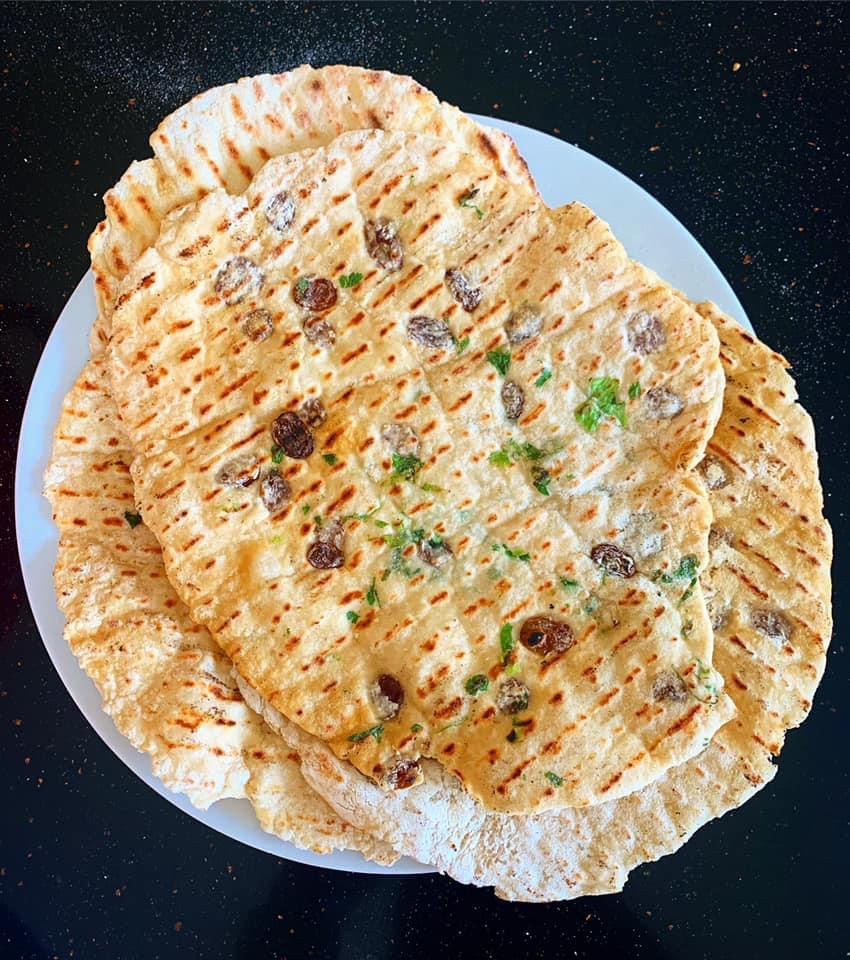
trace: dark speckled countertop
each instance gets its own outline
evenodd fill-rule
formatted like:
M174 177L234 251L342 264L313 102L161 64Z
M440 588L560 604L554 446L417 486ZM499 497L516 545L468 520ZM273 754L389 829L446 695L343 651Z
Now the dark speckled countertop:
M0 603L0 958L344 958L350 960L427 957L850 957L848 710L846 509L840 504L847 487L848 143L848 6L820 4L279 4L0 5L0 117L4 142L0 179L6 216L0 239L0 406L3 585ZM215 834L160 799L121 765L78 713L46 657L23 591L11 517L15 445L27 389L50 328L87 265L86 238L101 215L101 195L133 158L148 155L147 137L160 118L200 90L248 74L286 69L301 63L351 62L410 74L464 109L516 120L577 143L640 182L695 234L728 277L761 335L793 361L801 395L818 427L827 510L836 533L836 627L827 674L809 721L788 739L777 779L744 808L705 828L679 854L636 870L623 895L542 906L512 905L439 876L399 879L345 875L283 862Z

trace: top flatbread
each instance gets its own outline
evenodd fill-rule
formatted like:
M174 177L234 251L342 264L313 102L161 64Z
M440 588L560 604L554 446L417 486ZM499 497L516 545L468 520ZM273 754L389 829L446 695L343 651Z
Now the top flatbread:
M65 638L86 673L96 682L105 709L123 735L151 758L153 772L169 788L186 794L195 806L203 810L219 799L248 797L263 829L304 848L326 853L339 848L355 849L380 863L392 863L397 857L390 847L351 826L316 795L302 778L298 756L244 702L233 682L230 663L203 627L194 624L167 580L157 542L148 529L137 521L129 464L131 457L108 387L103 357L90 361L63 403L44 487L60 533L55 578L58 600L66 619Z
M410 77L340 65L314 69L307 64L285 74L256 76L205 91L165 118L151 137L153 158L134 162L104 198L106 217L91 235L89 242L99 313L90 338L93 353L102 349L110 337L110 319L118 284L135 261L156 240L162 219L172 210L220 187L238 193L270 157L326 144L345 131L375 128L423 133L453 141L509 181L534 190L533 179L510 137L500 131L479 125L455 107L442 102Z
M210 626L252 687L367 773L387 781L424 751L441 759L486 806L514 811L593 803L630 792L694 753L732 711L710 666L711 637L695 572L704 563L709 511L701 485L671 468L699 460L719 412L721 374L712 326L625 255L604 224L579 205L550 214L530 192L510 187L489 168L452 145L426 137L372 132L343 135L329 149L272 159L241 198L218 191L168 218L159 241L127 275L114 315L113 384L131 439L143 455L133 468L143 512L162 543L170 577L198 620ZM220 472L236 455L252 457L250 471L271 463L269 426L277 415L320 396L328 412L311 459L287 459L281 467L295 492L291 502L269 514L253 486L224 489ZM493 700L521 678L507 678L498 639L509 627L512 643L530 614L570 618L575 647L545 659L517 646L517 670L532 688L533 713L499 714ZM323 315L337 330L330 348L308 342L301 327L311 316L293 301L314 276L332 277L337 304ZM346 567L319 573L304 560L307 549L335 520L347 527ZM396 224L404 250L404 267L387 271L371 257L363 233L383 216ZM596 402L587 390L607 375L622 404L623 425L606 416L593 434L580 429L575 411ZM412 429L421 444L421 475L393 478L386 426ZM400 715L384 725L366 690L382 672L401 679L406 699ZM427 349L407 332L420 311L452 327L447 349ZM516 427L504 415L499 367L510 352L510 376L529 396ZM537 303L544 314L543 332L510 346L511 309ZM452 563L430 572L416 557L415 542L450 542ZM482 299L463 310L446 277L460 267ZM701 694L695 703L658 694L658 680L671 677ZM590 553L612 542L629 551L637 568L622 568ZM255 342L243 332L260 309L270 338ZM571 758L557 791L546 776L562 754ZM488 673L492 690L477 699L463 684ZM547 481L517 460L545 466ZM622 722L639 709L640 725Z
M511 900L554 900L619 891L633 867L675 851L704 823L740 805L774 777L786 730L804 720L824 670L832 625L830 605L831 530L825 522L811 419L796 401L796 391L785 361L709 303L698 309L717 326L727 378L724 411L703 464L715 517L709 566L702 578L715 620L715 661L737 706L737 717L720 729L706 750L633 795L587 809L552 812L532 817L510 817L482 811L437 764L428 766L425 783L389 797L317 741L284 720L247 690L247 697L301 752L307 778L346 818L463 882L495 887L498 895Z

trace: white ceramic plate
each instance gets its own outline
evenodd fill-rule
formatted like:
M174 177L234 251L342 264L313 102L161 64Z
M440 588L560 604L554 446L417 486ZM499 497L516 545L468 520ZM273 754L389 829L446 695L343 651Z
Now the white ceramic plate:
M50 455L53 433L63 399L88 358L88 333L96 312L91 272L84 276L64 308L45 347L30 390L19 439L15 488L17 540L26 588L38 628L58 674L86 719L111 749L144 782L178 808L213 829L253 847L290 860L347 871L402 875L433 870L406 857L389 869L374 865L352 851L323 856L307 852L261 831L248 800L221 800L206 811L196 810L183 795L170 792L151 773L148 757L136 751L101 710L99 694L91 680L84 674L62 638L63 618L56 604L51 573L56 560L57 536L48 502L41 495L42 477ZM554 206L579 199L608 221L631 255L656 270L666 280L696 300L709 299L749 326L737 297L712 260L685 228L642 188L606 164L572 145L526 127L486 117L475 118L510 132L527 161L547 204Z

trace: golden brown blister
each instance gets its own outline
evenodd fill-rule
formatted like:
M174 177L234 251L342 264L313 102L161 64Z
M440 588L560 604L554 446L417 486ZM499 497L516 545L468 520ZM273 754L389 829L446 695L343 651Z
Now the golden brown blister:
M64 401L45 484L60 534L55 580L60 607L66 618L65 638L86 673L94 680L103 699L103 707L121 733L150 758L154 774L169 788L184 793L201 810L220 799L248 797L264 829L301 847L323 852L341 848L354 849L383 864L398 858L389 847L351 826L314 793L301 775L298 754L282 742L245 703L233 681L231 664L203 627L194 624L166 578L157 540L138 519L128 466L131 456L107 387L104 358L91 360Z
M710 512L701 486L675 469L699 459L719 411L721 374L712 326L628 257L604 224L579 204L550 213L531 192L507 185L491 168L449 143L415 135L371 131L343 135L326 149L272 158L240 197L219 190L167 217L161 236L126 276L113 314L112 373L120 413L140 457L132 467L142 510L163 546L168 574L197 620L212 630L245 678L274 705L370 775L389 783L400 760L436 756L488 807L518 812L599 802L631 792L691 755L732 713L710 668L711 634L693 572L704 564ZM316 451L308 458L288 457L279 465L293 496L271 513L258 495L261 477L274 466L270 423L320 399L327 419L315 428ZM543 657L519 645L525 621L542 614L568 622L570 646ZM622 422L607 414L587 433L576 416L603 377L616 377ZM305 556L334 521L347 528L344 567L316 571ZM692 702L654 697L655 678L672 669L697 688L697 671L705 670L713 691ZM364 238L383 217L397 229L404 258L393 269L379 263ZM305 333L314 316L298 302L318 276L328 299L320 317L336 331L333 343L317 344ZM406 706L384 725L369 690L381 673L401 679ZM418 445L416 476L399 477L386 427L412 429ZM494 393L521 371L529 416L510 419ZM625 578L592 554L613 543L632 551ZM563 790L555 792L543 774L562 753L573 757ZM235 458L251 459L247 486L233 488L219 478ZM453 558L438 569L422 558L422 543L449 542ZM502 700L509 682L529 687L534 705L510 710ZM517 336L518 316L530 303L541 315L528 336ZM476 674L490 675L490 691L476 699L463 684ZM262 310L270 336L254 341L245 324ZM517 667L500 650L499 632L511 624ZM534 370L545 362L553 380L538 387ZM660 411L652 396L660 390L676 408ZM461 202L473 185L479 212ZM514 562L509 571L492 565L497 554ZM578 597L565 593L564 580L579 583ZM411 332L424 315L432 326Z
M830 594L831 532L824 518L811 419L798 403L786 361L709 303L698 308L718 329L728 381L724 410L703 465L716 518L709 564L701 579L716 623L714 658L737 708L736 717L718 731L706 749L641 790L612 803L527 817L508 817L483 811L438 764L427 764L425 782L403 793L385 794L319 742L246 693L253 704L302 753L306 778L346 817L405 852L432 863L459 881L495 888L498 895L511 900L546 901L619 891L633 868L677 850L699 827L742 804L773 778L786 730L803 722L824 669L831 628ZM788 637L768 636L752 622L752 611L769 608L777 625L788 624Z

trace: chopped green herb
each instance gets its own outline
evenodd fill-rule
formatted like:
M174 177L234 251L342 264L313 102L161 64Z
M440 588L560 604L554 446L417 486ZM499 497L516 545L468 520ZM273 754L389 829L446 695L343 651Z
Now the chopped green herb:
M511 363L511 352L500 350L487 351L486 357L487 361L504 377L506 375Z
M600 421L605 415L615 418L623 428L627 426L625 403L617 398L619 387L619 380L611 377L600 377L590 380L590 397L576 409L575 415L577 420L584 429L591 434L596 432Z
M545 469L535 466L532 470L532 479L533 485L543 496L550 496L549 486L552 480L551 474Z
M537 461L550 457L561 450L561 446L557 445L545 450L537 447L529 442L520 443L511 439L499 450L489 454L489 462L500 467L507 467L522 460Z
M601 605L599 597L592 593L588 598L583 607L583 610L586 615L591 616L596 613Z
M359 272L353 272L348 275L344 275L339 278L339 284L341 288L352 288L357 286L363 279L363 274Z
M444 492L444 488L430 483L425 483L420 485L420 489L425 492L429 492L438 493Z
M230 501L224 504L223 504L218 507L219 512L224 513L233 513L239 511L243 505L234 501Z
M338 459L335 454L331 453L327 453L322 455L323 460L330 465L336 464Z
M371 736L377 741L380 741L384 731L384 725L380 724L368 729L351 735L347 738L351 742L361 742Z
M367 603L372 606L381 606L381 602L377 591L375 578L373 577L368 592L367 590L366 599Z
M296 283L296 288L300 294L304 294L310 286L310 282L307 277L300 277Z
M456 354L460 355L465 352L468 347L470 343L470 336L465 336L456 342L455 347Z
M346 523L356 519L365 522L367 521L377 513L380 508L380 504L367 513L355 513L344 515L341 522ZM374 522L379 526L385 526L387 525L385 521L376 521Z
M547 780L555 786L558 787L562 786L564 782L563 778L551 771L546 771L544 775Z
M128 511L124 511L124 517L127 523L130 527L132 529L142 523L142 518L140 514Z
M571 579L565 578L560 578L560 582L561 586L565 589L576 589L579 585L577 581Z
M636 381L631 384L628 391L628 396L632 399L638 399L641 395L641 388L640 383Z
M355 624L359 619L359 614L354 611L347 611L346 617L350 623Z
M310 513L311 507L312 506L308 503L307 503L302 506L302 514L306 516Z
M513 662L515 663L508 664L505 669L506 676L515 676L520 673L521 669L519 662Z
M276 535L269 540L271 544L276 546L281 545L285 542L285 537L282 535Z
M318 514L314 514L313 519L317 529L321 529L324 523L323 518Z
M530 562L530 555L525 551L520 550L516 551L510 548L504 543L493 543L491 548L495 551L502 550L509 558L518 560L524 562Z
M499 638L503 664L507 664L510 660L511 654L514 649L515 643L513 636L513 629L512 624L503 624L500 630Z
M680 605L687 601L693 595L695 586L697 582L697 578L695 577L691 579L688 587L686 589L682 594L677 604Z
M450 722L445 725L435 732L440 733L452 728L458 727L466 721L467 717L465 716Z
M423 730L422 724L418 723L414 723L410 728L411 732L417 733Z
M468 694L475 696L482 692L487 690L489 686L489 679L483 674L477 674L467 679L465 683L465 689Z
M283 448L275 445L271 449L271 456L272 462L276 464L280 464L283 460L285 455Z
M484 212L475 204L471 202L478 194L478 188L474 188L461 196L458 202L461 207L474 209L478 218L480 219L484 217Z
M699 563L698 559L695 555L689 554L682 557L677 568L670 574L657 570L652 576L653 581L657 582L659 580L663 583L669 585L679 580L694 579L698 569Z
M535 382L535 386L539 388L543 386L553 375L552 370L545 367L538 377Z
M423 464L419 458L413 455L403 455L393 452L392 457L393 473L389 480L400 479L413 481Z

